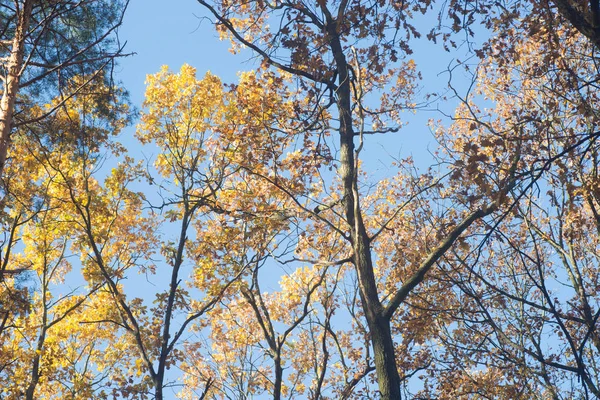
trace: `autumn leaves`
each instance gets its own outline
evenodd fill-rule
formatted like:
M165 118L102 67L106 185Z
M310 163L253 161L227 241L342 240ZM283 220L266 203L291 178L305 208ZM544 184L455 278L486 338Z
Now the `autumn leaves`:
M189 64L174 72L167 67L148 77L146 95L134 139L117 136L130 121L131 111L122 93L101 73L73 75L60 85L64 92L43 103L22 107L28 122L15 130L4 174L2 269L28 273L0 275L0 387L5 398L202 398L493 398L598 397L599 241L598 113L597 66L592 32L560 17L568 2L519 2L504 8L482 2L468 7L449 1L450 31L435 26L430 35L452 48L452 30L470 33L475 20L491 28L478 57L474 81L466 88L451 88L460 103L449 119L432 128L441 147L434 167L419 171L410 159L393 161L382 179L373 180L362 159L374 134L394 134L402 125L402 109L417 109L419 66L410 56L412 42L420 33L411 19L419 13L447 18L429 8L429 2L234 2L199 2L214 18L223 37L253 50L262 63L229 85L210 72L200 76Z

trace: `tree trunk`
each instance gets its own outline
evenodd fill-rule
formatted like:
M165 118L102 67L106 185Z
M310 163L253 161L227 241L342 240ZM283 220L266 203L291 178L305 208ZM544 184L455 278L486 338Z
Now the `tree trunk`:
M396 364L393 338L391 334L390 321L383 313L383 308L379 299L371 254L369 239L363 221L357 184L357 176L351 101L350 77L348 64L342 48L336 24L331 22L327 24L330 41L338 72L337 105L340 116L340 172L344 194L344 206L346 218L349 225L350 237L354 255L353 260L359 279L361 303L369 326L371 343L373 347L377 379L382 400L397 400L401 399L400 390L400 379Z
M390 400L401 400L400 387L401 382L396 363L393 338L391 332L390 319L384 316L383 309L378 297L370 250L368 243L368 238L361 221L359 230L356 236L356 243L353 243L355 263L359 277L361 300L370 331L370 338L373 350L376 372L381 399Z
M281 356L279 350L275 358L275 379L273 393L273 400L281 400L281 395L283 376L283 369L281 365Z
M44 290L44 311L43 316L42 329L38 338L36 349L36 353L34 357L32 367L30 380L26 390L26 394L25 396L26 400L35 400L34 394L40 379L40 368L41 354L43 350L48 327L47 320L46 295L46 290Z
M16 99L19 89L19 82L22 72L25 47L25 39L29 25L33 4L33 0L25 0L18 18L10 53L7 62L6 67L7 75L5 76L4 89L0 103L0 177L2 176L10 142L10 136L13 124L13 118Z
M400 385L400 378L396 364L393 341L390 328L390 322L385 318L380 316L374 321L369 321L369 324L374 354L374 358L379 389L382 399L390 399L401 400Z
M160 383L155 382L155 395L154 399L157 400L163 400L163 387L162 382Z
M40 373L39 369L40 365L40 353L42 349L45 338L45 328L44 328L38 340L37 353L34 358L32 368L30 381L27 387L25 396L26 400L35 400L34 394L38 384L39 383Z

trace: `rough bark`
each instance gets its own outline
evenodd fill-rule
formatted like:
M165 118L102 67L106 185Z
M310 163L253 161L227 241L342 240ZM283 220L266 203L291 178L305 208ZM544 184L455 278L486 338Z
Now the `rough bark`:
M589 7L584 11L581 7L581 3L568 0L553 0L560 14L572 24L579 32L585 36L594 44L596 48L600 49L600 8L598 0L589 0Z
M359 278L361 302L369 326L371 343L373 347L376 372L379 390L382 399L396 400L401 398L400 389L400 377L398 373L394 351L394 344L390 326L390 320L383 315L383 308L379 299L368 237L363 221L357 185L357 177L354 140L354 133L352 115L349 67L342 48L337 26L331 19L327 25L331 47L338 72L337 106L340 117L340 172L343 185L345 214L350 230L350 238L354 254L353 261Z

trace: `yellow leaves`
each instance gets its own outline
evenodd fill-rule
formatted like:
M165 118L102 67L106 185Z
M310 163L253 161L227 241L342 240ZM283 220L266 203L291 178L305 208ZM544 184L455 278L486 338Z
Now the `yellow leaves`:
M3 228L15 224L11 245L10 264L28 269L19 284L23 288L11 288L11 305L19 319L10 317L11 331L1 331L2 335L19 331L11 344L11 356L19 358L19 367L0 378L3 385L8 377L12 389L19 390L30 381L32 360L39 358L41 378L35 398L62 398L65 386L76 388L78 394L85 397L96 390L107 377L97 374L127 360L120 360L131 347L131 338L119 331L117 323L121 317L115 307L115 298L98 288L107 278L100 271L93 247L104 256L105 270L112 280L122 279L126 270L147 259L152 250L152 222L143 216L141 196L127 187L146 173L141 165L126 157L121 158L122 163L103 176L106 168L99 160L105 151L118 154L123 148L109 141L126 123L126 105L116 101L114 91L99 83L80 90L65 101L58 98L44 108L35 109L32 113L40 114L60 104L53 116L15 135L15 144L8 171L14 172L16 186L7 180L10 195L6 196L4 206L11 212L2 216ZM27 312L20 313L16 297L25 294ZM8 343L0 343L0 354L6 354ZM76 77L72 84L77 90L82 84ZM8 254L3 246L3 256ZM3 290L0 300L4 303Z
M17 357L19 361L14 369L1 377L5 388L14 392L22 391L31 380L33 363L38 362L40 378L35 397L61 397L65 394L63 385L67 383L76 383L79 393L84 393L98 383L95 366L99 366L98 370L102 371L104 363L114 363L115 359L110 356L111 349L119 346L116 329L103 329L94 324L85 323L94 320L99 320L112 317L104 313L111 304L104 302L97 302L94 306L85 293L73 294L73 288L66 285L53 284L53 296L48 295L44 297L39 294L31 297L31 312L16 323L16 335L0 344L0 354L7 354L7 345L15 346L13 357ZM101 351L102 347L107 347L107 351ZM40 277L40 285L45 285ZM85 359L85 364L78 363Z
M155 166L164 177L175 177L176 183L180 184L177 172L179 168L198 168L206 158L207 154L205 147L211 135L210 131L221 117L223 105L223 85L217 77L208 72L202 80L196 80L196 70L188 65L183 65L178 74L171 73L165 65L158 74L148 76L147 81L146 99L144 105L147 111L143 113L136 134L139 141L145 144L153 142L161 149L162 153L157 159Z
M286 77L269 72L258 73L254 72L240 73L238 84L225 87L218 78L208 72L202 80L195 79L196 70L185 64L177 74L172 73L164 66L158 74L149 76L145 103L146 110L137 131L138 138L144 143L154 142L161 150L155 161L155 166L160 173L194 198L211 198L211 203L225 210L243 210L274 215L279 211L263 204L283 195L277 188L278 184L289 193L303 193L306 189L304 182L318 178L318 169L323 163L323 159L315 156L316 146L305 138L303 143L299 143L300 136L295 118L300 109L285 82ZM249 190L241 189L248 180L252 180ZM274 218L264 218L266 224L276 223ZM260 176L268 176L277 183L267 182ZM292 148L304 145L301 151ZM271 172L274 167L277 171L274 177Z
M215 269L215 265L210 258L206 257L207 258L201 258L196 264L194 271L194 283L196 287L202 290L210 289L210 286L207 287L207 283L211 281L211 279L214 275Z
M172 74L165 65L158 74L148 76L147 82L146 98L144 104L148 111L142 115L142 120L137 135L144 144L151 140L156 140L159 145L166 145L170 142L161 140L160 132L167 133L174 140L194 133L198 134L210 127L210 118L218 109L221 104L223 88L220 79L208 72L202 80L196 80L196 70L187 64L182 66L179 74ZM169 132L172 128L176 132Z
M135 368L134 366L136 376L138 376L138 377L142 375L144 369L143 368L143 361L141 358L137 358L135 362Z

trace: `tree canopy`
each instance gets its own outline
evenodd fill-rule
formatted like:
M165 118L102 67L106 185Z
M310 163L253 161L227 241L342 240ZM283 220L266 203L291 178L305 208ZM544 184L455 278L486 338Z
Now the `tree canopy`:
M600 199L598 165L600 7L596 1L345 1L197 1L198 8L240 58L249 54L259 60L234 83L186 64L176 71L166 66L147 77L144 103L133 107L110 68L124 52L116 36L127 2L21 0L0 3L0 49L3 84L0 111L0 226L0 398L248 399L253 398L366 399L528 399L599 398L600 320ZM428 128L436 144L426 166L410 157L398 158L372 151L373 140L384 135L399 147L415 127L414 114L430 117ZM415 54L426 39L440 58L455 60L445 70L448 87L431 87ZM372 169L373 158L386 166L383 172ZM149 158L138 149L151 149Z

